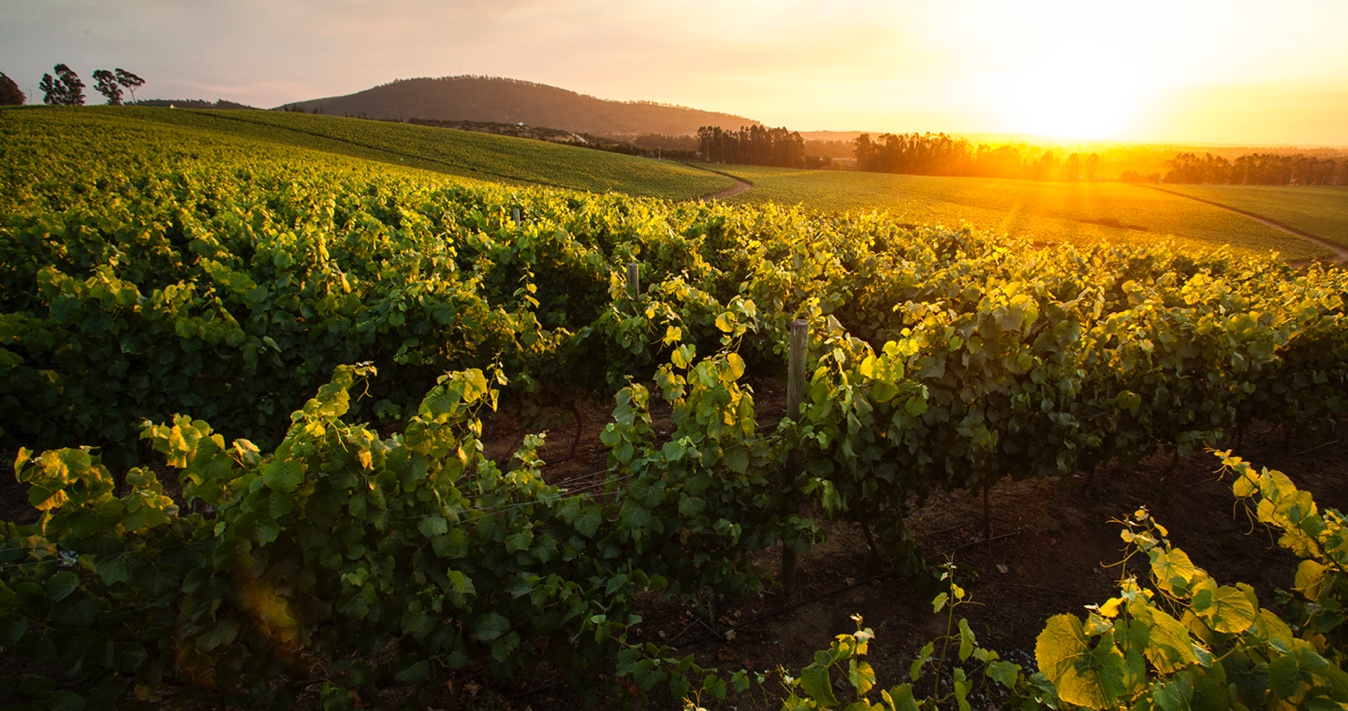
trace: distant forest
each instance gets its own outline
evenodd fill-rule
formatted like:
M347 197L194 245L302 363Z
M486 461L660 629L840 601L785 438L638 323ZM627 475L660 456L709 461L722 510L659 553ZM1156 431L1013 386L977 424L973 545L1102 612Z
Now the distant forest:
M703 126L697 130L698 156L706 162L786 167L806 167L810 168L827 167L832 160L826 157L808 156L806 152L806 142L798 132L789 131L785 128L769 128L759 125L742 127L737 131L725 130L718 126Z
M1275 185L1348 185L1348 160L1341 161L1304 155L1254 154L1240 156L1233 161L1206 152L1201 158L1192 153L1181 153L1167 164L1170 169L1165 175L1164 182L1173 183Z
M944 134L885 134L873 140L869 134L861 134L853 142L857 168L864 171L942 176L1018 178L1037 180L1094 180L1102 158L1094 152L1084 156L1073 151L1064 158L1052 149L1043 150L1027 146L1004 145L998 146L974 145L965 139L957 139Z
M1162 175L1157 166L1165 166L1164 182L1177 183L1245 184L1258 185L1348 185L1348 156L1332 157L1336 151L1320 151L1323 155L1264 153L1243 154L1232 159L1206 152L1201 158L1192 152L1180 153L1168 161L1160 155L1161 148L1149 146L1111 146L1100 151L1076 152L1031 146L1023 143L991 146L941 134L884 134L875 139L863 133L852 142L857 168L864 171L939 176L986 177L1073 181L1112 177L1131 182L1161 182Z

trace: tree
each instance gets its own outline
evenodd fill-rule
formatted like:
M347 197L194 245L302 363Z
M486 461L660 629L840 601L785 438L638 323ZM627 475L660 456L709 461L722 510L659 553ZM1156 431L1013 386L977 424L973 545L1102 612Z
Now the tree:
M122 89L112 71L101 69L95 71L92 75L95 81L95 89L106 97L108 105L122 105Z
M133 73L117 67L115 71L116 82L131 93L132 99L132 103L135 103L135 89L141 86L145 83L143 79Z
M1086 180L1091 181L1095 180L1100 161L1100 156L1094 152L1089 155L1084 163L1084 169Z
M84 105L84 90L85 84L74 71L64 64L59 64L54 67L56 74L55 79L49 74L44 74L39 86L44 93L43 102L50 105Z
M0 74L0 105L23 105L26 101L26 97L15 82L1 71Z
M1074 182L1081 180L1082 170L1082 166L1080 158L1076 152L1070 154L1067 160L1061 170L1061 180Z

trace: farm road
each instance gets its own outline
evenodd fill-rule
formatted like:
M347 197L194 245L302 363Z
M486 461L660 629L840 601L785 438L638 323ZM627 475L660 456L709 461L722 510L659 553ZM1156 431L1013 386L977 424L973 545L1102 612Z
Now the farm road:
M1145 187L1172 195L1178 196L1227 210L1255 220L1268 226L1294 236L1315 243L1335 253L1338 263L1348 263L1348 249L1317 236L1297 229L1254 213L1239 209L1213 201L1187 195L1155 186L1143 185Z
M739 195L749 190L753 187L752 183L725 172L712 169L690 163L684 162L684 165L697 169L728 177L734 180L736 184L730 188L698 198L699 201L707 201L722 200Z

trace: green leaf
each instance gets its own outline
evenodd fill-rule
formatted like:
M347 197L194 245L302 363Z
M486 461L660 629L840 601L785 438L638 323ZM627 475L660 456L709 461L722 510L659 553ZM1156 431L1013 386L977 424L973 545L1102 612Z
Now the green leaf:
M832 688L828 667L815 664L811 664L802 669L801 685L806 694L817 703L836 707L838 703Z
M1300 642L1295 650L1271 662L1268 667L1269 690L1277 697L1295 704L1317 683L1316 676L1330 666L1325 659L1312 651L1304 642Z
M677 367L685 370L689 368L695 356L695 346L691 344L685 344L674 350L671 356L671 362Z
M697 516L705 510L706 504L705 500L699 497L691 496L685 494L680 496L679 509L679 513L681 517L688 518L692 518Z
M199 637L198 647L203 651L208 652L224 645L230 644L236 637L239 630L238 622L231 618L226 618L217 621L207 632Z
M471 579L466 574L461 571L455 570L448 570L447 577L453 592L458 595L463 596L472 595L476 594L475 586Z
M1301 592L1309 601L1318 601L1320 589L1326 567L1315 560L1309 559L1303 559L1299 565L1295 574L1295 589Z
M908 399L905 405L905 410L910 416L917 417L925 414L928 410L928 404L922 396L918 395L914 395Z
M909 674L911 681L916 682L921 676L923 666L931 660L931 656L934 651L934 642L928 641L921 649L910 665Z
M750 459L748 449L742 446L732 446L725 450L722 461L728 469L738 474L745 474L749 468Z
M575 526L577 531L587 538L592 538L597 532L599 527L602 522L602 517L597 508L592 508L582 514L576 519Z
M479 617L475 621L472 637L479 642L489 642L496 639L510 630L510 624L508 619L497 613L489 613Z
M430 666L429 661L425 659L421 659L397 672L394 678L398 683L410 685L418 682L425 678L430 672Z
M1241 590L1230 586L1212 587L1210 581L1208 586L1202 587L1194 595L1191 602L1191 609L1198 615L1204 618L1213 629L1221 633L1238 634L1249 628L1254 622L1256 615L1255 607Z
M1157 681L1152 691L1152 698L1157 706L1164 711L1188 711L1194 690L1192 683L1187 675L1179 675L1167 681Z
M279 535L280 527L274 520L267 519L257 520L255 526L254 539L261 545L265 545L275 541Z
M715 318L715 324L716 328L725 333L730 333L736 330L735 315L731 312L724 312Z
M1107 636L1094 651L1090 646L1080 620L1072 615L1061 614L1050 618L1036 641L1035 657L1041 671L1055 686L1061 699L1070 703L1097 709L1110 707L1123 689L1121 681L1125 672L1125 660Z
M436 514L422 519L417 529L425 536L429 538L447 533L449 529L448 522L443 516Z
M1145 613L1139 611L1137 615L1139 622L1150 622L1149 642L1144 651L1147 658L1161 673L1172 674L1189 665L1197 663L1188 629L1179 621L1162 610L1148 607Z
M976 642L975 637L966 619L961 618L959 621L960 645L958 654L961 661L966 661L972 653Z
M52 694L45 699L43 705L50 711L82 711L86 705L86 699L82 696L76 693L65 690L61 690Z
M423 640L432 632L435 626L435 619L423 610L420 605L414 605L407 610L401 621L403 631L418 640Z
M882 692L882 696L895 711L919 711L919 706L914 697L910 684L903 684Z
M271 489L285 493L290 493L296 490L304 481L304 473L302 465L297 460L279 460L273 459L263 467L261 479L264 484Z
M507 535L504 540L506 551L511 553L528 550L533 540L534 536L532 530L525 529L511 534Z
M874 687L876 680L876 675L872 667L869 663L852 658L849 662L849 681L858 694L865 695Z
M55 603L65 599L79 587L80 579L76 574L70 571L61 571L52 576L45 584L45 591L48 597Z
M123 557L116 556L100 559L96 565L96 570L106 585L111 585L132 580L131 572Z
M1171 550L1157 553L1153 551L1154 558L1151 563L1152 574L1159 587L1166 592L1179 596L1187 594L1197 575L1198 571L1187 554L1181 550Z
M954 671L954 685L957 704L960 711L971 711L971 706L967 699L969 694L972 689L972 681L967 679L963 668L956 668Z
M985 674L990 678L999 683L1008 689L1014 689L1021 673L1021 669L1019 665L1007 661L999 660L995 660L988 663L985 668Z
M746 369L745 361L736 353L730 353L726 355L726 362L730 369L731 380L734 381L742 377Z

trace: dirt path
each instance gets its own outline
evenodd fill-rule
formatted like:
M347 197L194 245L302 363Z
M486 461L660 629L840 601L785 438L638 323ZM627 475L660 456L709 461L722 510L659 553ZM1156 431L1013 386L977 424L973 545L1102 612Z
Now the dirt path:
M1319 237L1251 212L1246 211L1213 201L1188 195L1163 188L1149 185L1142 185L1148 188L1169 194L1203 203L1239 214L1296 237L1309 241L1334 252L1339 263L1348 263L1348 249Z
M714 193L703 196L697 199L702 202L709 201L722 200L739 195L749 190L753 187L752 183L725 172L708 168L704 166L698 165L691 163L685 162L683 164L695 169L713 173L731 178L736 183L733 187Z

